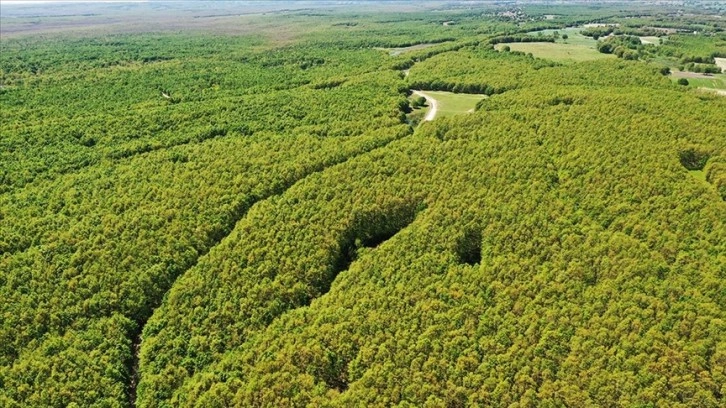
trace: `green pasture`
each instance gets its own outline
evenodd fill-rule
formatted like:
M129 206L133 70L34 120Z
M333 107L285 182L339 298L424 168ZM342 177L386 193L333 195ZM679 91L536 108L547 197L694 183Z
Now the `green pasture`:
M556 43L541 42L525 43L515 43L499 44L497 47L500 51L503 46L508 45L512 51L518 51L528 53L532 53L535 57L548 59L556 61L587 61L611 58L616 58L611 54L603 54L596 50L593 45L592 47L584 45L569 43L569 38L567 43L560 42Z
M685 77L688 81L688 86L698 88L721 89L726 89L726 74L716 74L711 77L703 77L697 78L687 77L674 73L671 77L672 81L676 82L679 78Z
M551 36L557 31L561 37L556 40L556 44L564 44L579 45L594 48L597 41L580 34L582 27L570 27L562 29L554 29L534 31L526 34L531 35L537 35L541 33L544 36ZM569 37L566 39L561 38L564 33Z
M478 102L487 97L486 95L476 94L460 94L448 92L434 91L426 91L425 93L437 100L438 106L437 117L451 116L469 112L473 110Z

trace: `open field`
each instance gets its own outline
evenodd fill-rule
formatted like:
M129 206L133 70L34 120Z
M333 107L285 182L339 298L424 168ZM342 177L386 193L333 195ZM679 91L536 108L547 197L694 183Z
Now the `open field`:
M519 51L527 53L532 53L535 57L549 59L555 61L589 61L607 59L613 59L616 57L611 54L604 54L599 52L593 47L583 45L564 43L532 42L534 43L518 43L498 44L496 49L501 49L504 45L508 45L513 51Z
M711 78L692 78L688 79L690 86L696 87L700 87L716 89L726 89L726 76L722 74Z
M411 46L405 47L391 48L387 48L377 47L375 48L383 51L387 51L390 56L396 56L410 52L424 49L439 45L441 43L425 43L423 44L418 44Z
M588 28L592 28L611 27L617 27L621 25L617 23L588 23L583 25L583 27Z
M453 93L449 92L435 91L426 91L425 94L430 96L437 101L437 116L441 116L443 117L457 115L472 112L478 102L488 97L486 95Z
M552 29L532 31L527 34L532 35L537 35L550 36L556 33L560 34L555 43L544 42L540 43L510 43L508 44L512 50L530 53L537 57L550 59L556 61L588 61L608 58L612 56L598 52L596 48L597 41L589 37L584 36L580 33L583 27L568 27L561 29ZM567 35L568 39L563 39L561 35ZM504 45L498 44L498 49Z
M640 39L642 44L649 44L660 45L660 37L654 36L641 36Z
M582 29L581 27L567 27L569 28L557 29L552 29L533 31L526 34L535 35L541 34L548 36L552 35L556 32L560 34L560 38L556 39L556 43L575 45L579 45L594 48L596 45L597 41L589 37L584 36L580 33ZM565 34L569 37L566 39L562 39L561 36Z
M422 2L362 2L350 4L324 0L315 2L293 0L284 2L272 1L128 1L97 1L99 2L54 2L34 1L18 2L6 1L0 2L0 36L5 39L41 34L54 34L80 36L107 34L175 32L202 32L229 35L249 35L258 34L280 43L289 43L304 33L322 30L330 30L330 26L341 22L324 17L343 12L370 12L370 6L374 3L377 11L383 13L415 12L443 6L442 2L430 1ZM284 15L289 24L279 25L279 18Z
M319 24L306 23L302 21L298 24L292 24L281 27L275 20L275 11L260 12L252 11L237 14L207 15L176 9L166 13L155 10L140 10L135 8L118 10L111 8L100 14L88 16L34 17L2 18L0 34L5 39L29 37L40 35L57 35L83 37L103 34L108 35L141 33L208 32L212 32L222 35L256 35L277 44L288 44L300 38L303 34L308 35L318 30Z
M670 76L673 81L676 81L681 78L685 78L689 81L689 86L699 88L721 89L722 90L726 89L726 74L706 74L681 71L673 71Z

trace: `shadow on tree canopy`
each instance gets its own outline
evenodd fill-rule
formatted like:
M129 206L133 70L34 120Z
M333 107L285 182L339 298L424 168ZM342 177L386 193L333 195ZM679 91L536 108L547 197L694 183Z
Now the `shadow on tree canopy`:
M331 272L324 281L318 284L320 296L328 292L333 281L340 272L349 269L350 265L367 249L376 248L391 238L414 221L418 213L426 208L421 204L405 202L393 205L389 208L377 208L376 210L354 214L353 226L342 238L340 242L340 251L331 268Z

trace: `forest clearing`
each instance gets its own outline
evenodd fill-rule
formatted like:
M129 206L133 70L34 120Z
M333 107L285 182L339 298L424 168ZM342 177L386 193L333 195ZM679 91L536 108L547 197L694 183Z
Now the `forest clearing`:
M612 55L600 53L593 47L584 45L563 43L535 42L527 43L508 43L498 44L497 47L500 51L504 46L509 46L511 50L526 53L530 53L539 58L549 59L555 61L588 61L612 58Z
M681 78L687 79L689 86L704 89L716 91L721 91L726 90L726 74L708 74L679 71L673 71L671 74L671 78L675 83Z
M390 56L398 56L405 53L424 49L439 45L440 44L434 43L425 43L421 44L418 44L406 47L394 48L375 48L388 52Z
M453 93L449 92L433 91L427 91L424 95L432 98L435 102L432 107L432 111L435 108L438 115L443 117L448 116L469 113L473 112L478 102L487 97L487 95Z
M660 44L660 37L650 36L641 36L639 38L642 44L652 44L656 45Z

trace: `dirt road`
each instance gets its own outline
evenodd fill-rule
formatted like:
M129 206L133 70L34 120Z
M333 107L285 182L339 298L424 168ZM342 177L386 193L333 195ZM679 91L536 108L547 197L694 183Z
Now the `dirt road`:
M419 91L414 90L412 94L423 97L426 99L430 106L429 110L423 121L432 121L435 117L437 113L438 107L438 102L431 96Z

